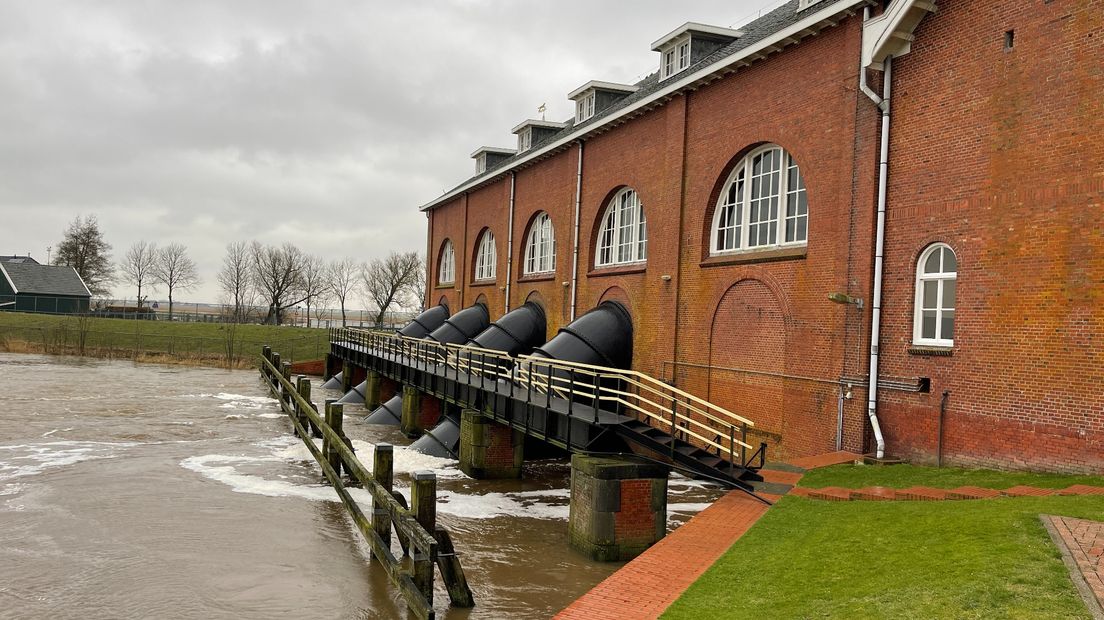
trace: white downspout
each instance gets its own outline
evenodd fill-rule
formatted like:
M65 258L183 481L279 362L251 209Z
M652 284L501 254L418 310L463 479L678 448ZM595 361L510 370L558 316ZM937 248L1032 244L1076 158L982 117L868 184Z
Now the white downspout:
M579 260L579 239L580 231L581 199L583 160L583 140L578 141L577 183L575 197L573 240L571 287L571 303L569 317L569 322L575 320L577 301L577 287Z
M510 298L511 292L514 238L515 187L516 177L516 173L511 171L510 184L508 226L507 266L505 292L504 313L510 312Z
M860 87L878 106L882 110L876 233L876 243L874 269L874 287L872 309L867 412L875 436L877 447L876 458L883 458L885 454L885 442L877 416L877 401L880 329L883 276L889 153L889 144L891 121L892 69L892 56L884 60L883 92L880 98L866 86L866 69L860 61ZM869 18L869 6L864 10L864 21Z

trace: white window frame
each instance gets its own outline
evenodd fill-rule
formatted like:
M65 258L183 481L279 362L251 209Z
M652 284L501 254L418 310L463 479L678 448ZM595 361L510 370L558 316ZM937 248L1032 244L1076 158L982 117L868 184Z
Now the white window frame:
M486 230L481 237L476 256L476 260L474 277L475 281L493 281L496 276L497 254L494 236L490 230Z
M688 68L691 63L691 36L686 34L660 49L661 75L661 80L666 79Z
M487 171L487 161L486 154L480 154L476 159L476 174L481 174Z
M913 344L923 346L950 347L954 345L953 334L957 317L954 306L957 302L957 269L958 257L952 248L945 243L934 243L923 251L917 263L915 288ZM923 337L923 318L926 311L935 313L935 338L927 338ZM936 301L934 307L926 307L924 300L924 291L927 283L934 283L936 290ZM925 264L935 252L940 252L938 272L925 273ZM945 304L944 294L947 282L954 282L954 300L949 306ZM947 312L954 314L951 318L951 338L943 338L943 321ZM955 271L946 271L944 249L955 259Z
M578 99L576 102L576 122L582 122L594 116L595 112L596 93L592 90Z
M517 149L519 153L529 150L532 146L532 127L527 127L518 133L518 147Z
M595 249L595 267L605 267L630 264L647 263L647 223L643 205L636 191L631 188L624 188L615 194L607 206L603 214Z
M807 245L809 232L809 214L807 190L799 165L789 152L773 143L758 148L747 154L733 170L723 186L715 207L710 238L710 256L720 256L780 247L798 247ZM775 153L778 168L758 175L759 184L753 183L757 176L754 171L755 159L771 151ZM758 233L763 226L774 228L773 242L769 237L764 244L750 237L753 225ZM765 206L769 214L772 200L777 200L775 216L752 221L752 203L760 212ZM777 189L757 194L753 191L755 187L762 187L764 181L777 184ZM793 222L794 240L787 240L787 224ZM790 171L796 171L797 185L791 188ZM729 199L733 184L738 184L734 202ZM732 210L736 211L736 217L728 217ZM725 244L719 248L723 233ZM800 236L803 224L804 236Z
M438 283L443 285L446 284L451 284L455 282L455 249L452 241L448 238L442 248L439 262L438 277Z
M546 212L541 212L534 220L531 226L527 240L523 270L523 275L543 274L555 272L555 237L550 215Z

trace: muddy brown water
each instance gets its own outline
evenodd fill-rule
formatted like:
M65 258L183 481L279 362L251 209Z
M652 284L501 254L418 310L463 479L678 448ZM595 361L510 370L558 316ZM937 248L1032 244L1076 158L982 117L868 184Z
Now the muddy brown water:
M319 470L253 371L231 371L0 353L0 618L406 618L405 603L380 566L371 562L367 548L332 489L322 484ZM454 461L423 456L400 447L408 443L394 428L358 423L357 408L347 407L346 427L363 462L370 463L374 443L395 443L396 489L408 491L410 471L433 469L439 477L439 520L452 533L478 604L473 610L452 610L438 577L434 608L442 618L549 618L620 566L589 561L567 547L569 468L565 460L529 463L521 481L473 481L462 475ZM671 480L670 527L677 526L720 495L708 485L676 476ZM353 490L364 508L371 504L365 492Z

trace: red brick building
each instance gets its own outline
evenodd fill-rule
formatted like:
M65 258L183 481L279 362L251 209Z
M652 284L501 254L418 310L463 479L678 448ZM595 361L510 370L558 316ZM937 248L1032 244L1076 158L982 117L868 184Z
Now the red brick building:
M530 299L545 306L550 333L606 298L621 301L634 316L634 366L753 420L773 459L847 449L916 460L1077 471L1104 471L1104 65L1104 0L1046 0L992 3L979 0L795 0L736 30L689 23L654 42L660 70L636 85L591 81L571 93L577 116L565 123L526 121L514 128L519 148L476 150L477 175L428 204L429 303L444 301L454 310L485 300L493 319ZM873 368L879 381L875 395L868 388Z

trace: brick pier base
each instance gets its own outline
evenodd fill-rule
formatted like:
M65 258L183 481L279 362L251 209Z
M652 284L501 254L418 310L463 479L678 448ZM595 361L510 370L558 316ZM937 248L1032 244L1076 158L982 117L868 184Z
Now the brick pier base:
M461 423L459 457L461 470L470 477L477 479L501 479L521 477L524 454L524 434L520 431L499 423L473 409L464 409L461 415Z
M410 386L403 386L403 401L400 425L401 432L407 436L413 438L420 437L426 430L430 429L440 421L441 413L441 402L438 398L423 394L415 388Z
M598 561L620 561L632 559L663 538L666 532L668 470L665 466L651 463L575 454L572 458L569 534L572 547Z

